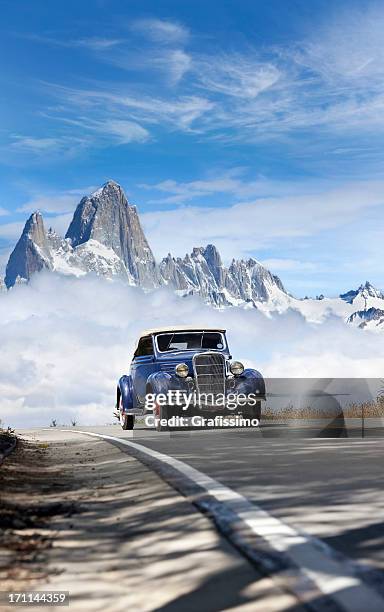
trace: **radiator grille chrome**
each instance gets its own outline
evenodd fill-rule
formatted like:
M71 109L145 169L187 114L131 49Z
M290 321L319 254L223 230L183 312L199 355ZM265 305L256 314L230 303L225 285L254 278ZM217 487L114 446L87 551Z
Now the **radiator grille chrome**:
M202 394L212 394L214 397L218 394L225 394L225 357L221 353L211 352L206 352L204 353L199 353L194 355L193 360L193 366L196 384L196 388L199 396Z

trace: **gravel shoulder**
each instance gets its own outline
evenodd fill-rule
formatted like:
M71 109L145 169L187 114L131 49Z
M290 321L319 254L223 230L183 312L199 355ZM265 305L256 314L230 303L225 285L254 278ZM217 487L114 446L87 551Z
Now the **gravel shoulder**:
M238 610L267 611L299 610L295 599L276 585L270 578L261 576L214 528L208 518L200 514L192 504L136 459L105 442L85 436L52 430L28 433L0 468L1 505L0 510L3 532L0 541L0 579L3 590L69 590L71 597L70 610L115 611L134 609L138 611Z

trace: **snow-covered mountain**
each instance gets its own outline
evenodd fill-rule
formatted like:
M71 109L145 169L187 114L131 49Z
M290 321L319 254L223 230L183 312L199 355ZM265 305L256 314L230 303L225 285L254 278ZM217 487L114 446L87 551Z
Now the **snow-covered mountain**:
M183 296L196 294L201 296L207 303L220 307L235 305L249 308L256 307L267 315L274 311L283 312L289 309L298 311L310 322L320 322L330 315L341 317L350 324L369 329L384 329L384 294L367 283L336 298L308 299L297 299L286 291L280 279L255 259L233 260L228 267L224 266L217 248L211 244L204 247L196 247L183 258L173 256L169 253L158 265L142 229L136 207L129 203L121 187L113 181L109 181L99 189L79 202L64 239L50 229L46 231L42 215L38 212L33 213L27 221L21 236L10 256L6 269L5 284L8 289L20 282L27 282L36 271L47 270L78 276L93 273L108 278L118 277L130 284L140 286L147 290L167 286ZM0 291L3 284L0 278Z
M236 305L244 305L255 306L260 302L272 304L272 299L278 299L285 304L288 296L280 279L254 259L233 261L227 269L223 264L219 253L215 246L210 244L206 247L197 247L183 258L175 258L170 254L161 261L160 268L161 276L165 283L170 285L182 295L193 294L199 294L208 302L217 306Z
M33 213L26 223L22 235L10 257L6 270L5 283L8 288L12 287L18 278L28 280L34 272L44 269L53 270L61 273L79 276L92 272L110 278L117 276L122 278L131 284L149 288L159 286L160 280L158 269L153 255L141 227L136 207L128 204L124 193L120 186L110 180L99 190L90 196L83 198L77 207L64 240L52 230L46 232L42 216L39 212Z
M343 294L336 298L304 299L291 298L289 307L299 311L308 321L315 322L321 322L326 318L330 316L334 316L342 318L345 322L358 327L375 330L384 330L384 323L383 316L379 314L384 311L384 295L374 287L368 281L358 288Z
M220 255L214 245L195 248L189 256L174 259L170 253L158 266L141 227L136 207L129 204L121 187L113 181L109 181L90 196L82 199L76 209L64 239L51 230L45 231L43 219L39 212L33 213L27 222L20 239L10 257L6 270L5 283L8 288L23 280L28 281L35 272L45 269L79 276L92 272L108 278L119 277L131 284L150 289L168 285L182 295L193 294L201 295L207 302L217 306L237 304L254 304L260 301L266 302L274 295L287 296L280 280L254 259L246 261L233 261L228 269L223 266Z
M361 328L375 329L380 328L384 329L384 294L376 289L368 281L362 285L355 291L351 291L339 296L352 306L353 312L348 317L347 322L352 324Z

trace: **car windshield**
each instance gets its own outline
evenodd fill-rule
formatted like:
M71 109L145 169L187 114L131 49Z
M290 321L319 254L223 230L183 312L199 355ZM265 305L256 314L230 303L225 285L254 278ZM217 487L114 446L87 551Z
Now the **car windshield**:
M172 332L157 335L156 339L158 348L160 352L208 349L215 350L223 350L225 346L223 336L220 332Z

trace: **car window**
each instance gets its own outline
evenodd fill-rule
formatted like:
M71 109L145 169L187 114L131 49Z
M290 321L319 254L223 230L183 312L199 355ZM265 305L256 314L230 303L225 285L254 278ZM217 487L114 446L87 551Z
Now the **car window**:
M216 333L204 332L202 339L202 348L207 349L219 349L219 350L224 348L223 341L221 334Z
M222 350L224 347L222 334L218 332L192 332L188 333L173 333L159 334L157 337L157 343L159 351L163 352L179 350L207 349L216 350Z
M138 346L134 354L134 357L150 355L153 355L153 346L152 339L149 335L149 337L145 337L140 339Z

